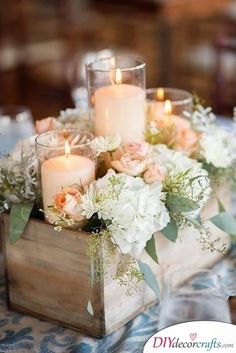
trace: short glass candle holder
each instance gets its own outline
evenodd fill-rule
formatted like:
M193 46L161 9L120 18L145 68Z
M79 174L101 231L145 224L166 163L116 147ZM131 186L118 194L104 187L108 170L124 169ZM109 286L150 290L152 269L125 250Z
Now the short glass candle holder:
M178 116L184 117L184 112L191 112L193 108L193 96L187 91L181 89L171 88L165 88L159 87L157 88L151 88L146 90L146 99L147 117L148 121L155 120L156 117L160 115L170 115L170 114Z
M93 62L86 66L87 85L89 97L90 113L94 123L95 136L119 135L123 142L143 140L145 127L145 63L142 59L124 56L115 56L110 58L102 59Z
M67 129L65 130L56 130L47 132L40 135L36 138L36 150L38 161L38 168L39 192L38 199L39 205L44 207L45 212L52 203L56 194L64 188L76 186L77 187L83 187L89 184L95 179L96 161L96 153L92 145L94 135L90 132L71 129Z

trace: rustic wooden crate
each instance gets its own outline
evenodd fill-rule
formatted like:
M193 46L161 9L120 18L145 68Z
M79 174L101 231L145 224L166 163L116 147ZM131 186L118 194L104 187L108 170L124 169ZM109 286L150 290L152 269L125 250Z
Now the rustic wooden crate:
M127 296L122 288L108 276L103 279L92 288L92 303L94 311L94 316L90 315L86 309L89 293L88 277L90 272L89 260L86 254L89 233L66 230L57 233L52 226L42 221L31 219L21 239L12 246L9 242L9 215L3 215L2 222L4 243L6 278L8 293L8 301L11 309L31 315L51 320L93 336L100 337L117 329L156 302L156 298L150 289L143 282L140 287L140 291L132 296ZM195 270L208 267L217 261L222 255L201 250L200 244L196 241L197 233L192 227L184 232L174 245L160 234L157 235L157 249L161 265L156 265L147 255L144 260L150 264L160 281L163 276L167 277L171 272L191 267ZM217 204L212 199L204 210L205 216L217 214ZM224 204L229 204L228 192L221 190L219 195ZM228 241L228 236L212 225L212 229L215 234L220 234L223 241ZM181 281L186 279L183 274ZM117 260L114 258L114 267Z

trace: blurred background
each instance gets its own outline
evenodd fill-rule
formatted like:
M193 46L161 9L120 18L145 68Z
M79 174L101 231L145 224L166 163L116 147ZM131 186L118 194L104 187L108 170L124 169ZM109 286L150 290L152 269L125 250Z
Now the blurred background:
M32 110L35 120L51 115L58 115L59 110L79 104L84 94L85 76L83 68L84 62L91 60L97 55L105 56L109 53L108 49L116 53L128 53L144 57L147 63L147 87L166 86L178 87L197 92L201 96L219 113L232 116L232 109L236 102L236 0L71 0L0 0L0 105L19 104L27 106Z

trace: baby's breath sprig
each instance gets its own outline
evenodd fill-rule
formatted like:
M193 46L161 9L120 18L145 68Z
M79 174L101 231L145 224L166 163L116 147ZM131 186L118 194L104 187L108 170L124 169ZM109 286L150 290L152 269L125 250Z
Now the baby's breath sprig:
M94 232L89 236L88 243L88 247L87 254L90 260L93 264L94 272L94 282L100 281L100 278L106 275L107 269L112 262L112 258L116 252L116 248L115 244L111 240L112 236L111 232L107 229L103 229L100 231Z
M153 122L150 122L148 127L145 132L145 141L152 145L163 144L168 145L166 146L171 147L173 143L175 132L176 129L175 124L171 123L165 125L167 126L160 128L159 128L156 122L152 121Z
M126 295L130 296L132 295L140 289L139 285L140 283L143 279L143 275L140 271L138 266L136 260L128 255L123 255L120 261L117 266L116 271L114 278L120 286L125 287Z
M227 243L223 243L221 242L221 238L218 236L213 238L213 236L212 232L209 227L205 224L204 220L200 229L199 227L199 238L197 238L197 240L201 245L201 249L204 250L208 250L212 252L217 252L224 255L227 249Z

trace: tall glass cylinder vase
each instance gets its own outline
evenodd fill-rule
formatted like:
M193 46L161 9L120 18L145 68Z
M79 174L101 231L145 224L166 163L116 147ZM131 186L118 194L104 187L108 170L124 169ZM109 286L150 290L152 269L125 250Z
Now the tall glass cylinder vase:
M144 139L145 123L145 62L138 58L117 56L117 57L108 58L95 61L86 66L87 82L88 91L89 95L90 113L94 123L95 136L119 135L124 143L131 141L141 141Z
M87 185L95 179L95 171L96 167L95 160L96 154L91 143L95 137L89 132L70 129L64 130L56 130L47 132L40 135L36 138L36 149L38 161L38 169L39 173L38 178L40 182L39 189L40 190L39 201L43 201L43 207L46 212L48 206L50 206L56 194L60 192L64 188L76 186L78 188L82 188Z

